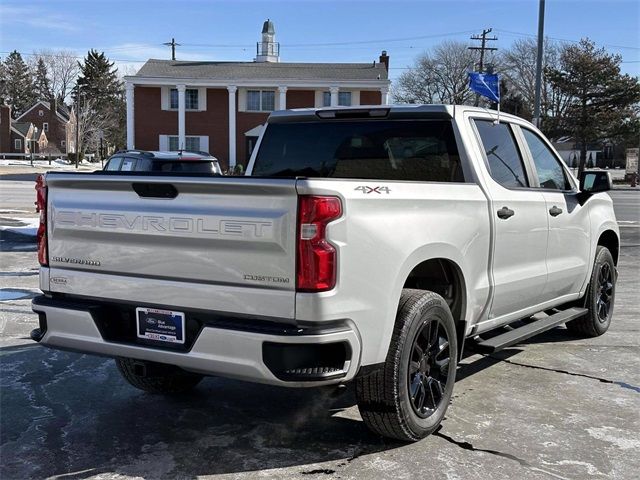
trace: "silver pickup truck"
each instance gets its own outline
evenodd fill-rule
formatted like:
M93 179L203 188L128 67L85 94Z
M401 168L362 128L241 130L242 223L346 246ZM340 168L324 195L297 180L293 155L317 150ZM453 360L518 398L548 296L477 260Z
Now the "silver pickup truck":
M436 430L451 400L457 366L464 344L484 352L493 352L560 324L588 337L606 332L612 316L620 235L608 191L612 183L606 171L586 171L578 183L546 139L533 125L519 118L469 106L387 106L280 111L272 113L243 177L199 176L142 172L49 173L38 182L40 287L44 294L32 300L40 324L31 337L45 346L114 357L122 376L134 386L152 392L173 393L193 388L206 374L292 387L324 386L354 381L359 410L366 425L379 434L413 442Z

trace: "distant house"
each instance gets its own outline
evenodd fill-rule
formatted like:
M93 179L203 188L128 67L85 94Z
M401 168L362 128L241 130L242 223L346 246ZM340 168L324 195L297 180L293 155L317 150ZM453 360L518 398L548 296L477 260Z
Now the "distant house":
M272 21L268 20L264 22L254 61L223 62L219 61L178 61L149 59L135 75L125 77L127 105L127 147L150 150L191 150L208 151L229 167L247 163L269 113L275 110L310 107L373 105L387 104L390 81L388 79L389 57L384 50L378 61L363 63L297 63L281 62L279 43L275 41L275 29Z
M38 153L46 152L48 147L49 141L45 131L39 128L31 122L25 121L14 121L11 117L11 107L6 105L0 105L0 153L17 153L21 154Z
M45 133L48 140L48 144L46 150L42 150L43 153L62 154L70 153L75 151L74 145L75 123L75 115L73 111L53 100L52 102L43 101L39 101L17 118L15 122L28 122L34 124L37 129Z

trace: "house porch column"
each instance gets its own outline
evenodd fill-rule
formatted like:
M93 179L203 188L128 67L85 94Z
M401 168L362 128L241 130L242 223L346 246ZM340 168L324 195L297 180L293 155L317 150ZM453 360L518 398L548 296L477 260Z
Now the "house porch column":
M237 86L232 85L227 87L229 94L228 100L229 120L229 169L233 169L236 164L236 98Z
M331 86L333 87L330 87L330 106L334 107L338 106L339 102L338 96L339 92L339 87L335 86Z
M279 97L279 109L282 110L286 110L287 106L286 105L286 100L287 86L280 86L278 87Z
M134 84L130 82L126 82L126 107L127 149L134 149L135 140L134 137L135 133L134 122Z
M385 86L380 88L381 96L381 104L384 105L388 105L389 103L389 87Z
M185 99L186 85L177 85L178 97L178 149L183 151L186 147L186 138L185 115Z

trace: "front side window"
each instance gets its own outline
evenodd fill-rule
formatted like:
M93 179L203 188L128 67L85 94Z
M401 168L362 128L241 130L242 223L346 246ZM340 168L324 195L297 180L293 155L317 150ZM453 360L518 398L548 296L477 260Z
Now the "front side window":
M49 124L46 122L44 122L43 125L43 130L44 132L48 132L49 130Z
M570 190L571 188L561 164L553 153L547 146L536 134L529 130L523 128L522 131L534 162L541 188L560 190Z
M179 150L178 136L169 136L168 139L168 150L171 151L175 151Z
M296 176L444 182L465 182L451 121L404 121L370 120L366 121L320 121L276 123L268 125L260 145L252 172L253 176L286 177L290 178Z
M275 110L275 91L265 90L247 90L247 102L246 111L271 111Z
M494 124L493 121L476 120L475 123L481 139L488 162L488 166L492 177L498 183L506 188L517 188L528 187L528 181L524 169L522 158L516 144L513 134L509 125L504 123Z
M22 149L22 140L20 139L15 139L14 144L15 149L19 151L23 150Z
M323 106L326 107L331 106L331 96L330 92L326 91L328 92L323 92Z

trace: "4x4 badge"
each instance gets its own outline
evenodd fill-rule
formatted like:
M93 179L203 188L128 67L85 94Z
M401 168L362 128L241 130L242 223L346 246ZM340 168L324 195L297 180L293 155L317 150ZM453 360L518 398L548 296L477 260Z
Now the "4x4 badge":
M355 188L355 191L360 191L365 194L376 193L380 194L384 193L388 194L390 193L390 189L388 187L384 186L378 186L374 187L363 185L364 186L359 186Z

